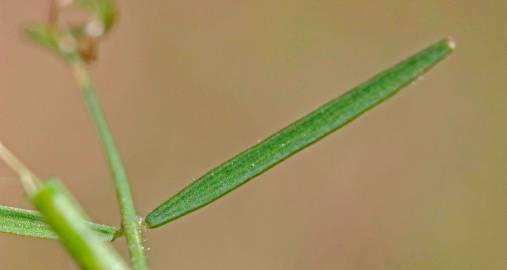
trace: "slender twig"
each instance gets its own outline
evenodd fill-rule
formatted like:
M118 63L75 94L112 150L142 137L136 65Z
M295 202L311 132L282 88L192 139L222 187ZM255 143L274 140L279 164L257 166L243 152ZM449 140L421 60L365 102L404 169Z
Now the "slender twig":
M85 8L91 12L91 17L87 24L78 26L68 24L65 20L61 20L57 26L51 23L39 25L28 28L27 33L30 38L54 52L72 66L77 83L82 91L93 122L98 132L99 138L104 148L113 176L122 219L122 229L127 240L128 247L134 270L147 270L146 257L144 253L140 219L136 214L126 174L103 113L95 95L86 64L95 59L96 50L99 42L105 34L109 31L113 24L116 12L111 0L83 0L71 2L79 8ZM52 17L58 18L57 14Z
M0 141L0 159L4 161L7 165L15 171L18 175L24 188L28 195L31 195L35 193L41 185L40 181L21 161Z
M133 267L136 270L143 270L148 269L143 244L143 240L141 232L141 225L140 218L137 216L126 174L112 136L101 108L95 95L86 66L81 62L76 62L72 64L76 80L83 92L86 104L91 114L92 120L97 130L99 137L104 148L115 183L116 192L121 212L122 226L126 238Z

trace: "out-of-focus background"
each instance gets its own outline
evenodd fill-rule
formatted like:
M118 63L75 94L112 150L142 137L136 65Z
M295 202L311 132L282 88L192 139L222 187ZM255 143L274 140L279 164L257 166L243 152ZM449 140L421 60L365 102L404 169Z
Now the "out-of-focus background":
M451 36L457 41L457 51L416 84L333 135L297 155L211 205L164 227L146 232L149 260L153 269L455 269L507 269L507 105L507 1L314 1L310 0L272 1L174 1L118 1L122 13L118 26L101 48L99 61L93 67L94 80L126 165L139 211L143 216L201 174L322 104L442 37ZM40 176L56 175L62 178L96 222L119 225L119 219L112 181L80 95L67 67L50 53L27 42L20 34L21 26L42 20L47 16L48 1L0 0L0 137ZM0 234L0 269L77 269L57 242ZM0 204L30 208L13 173L2 164L0 168ZM124 239L116 244L125 256Z

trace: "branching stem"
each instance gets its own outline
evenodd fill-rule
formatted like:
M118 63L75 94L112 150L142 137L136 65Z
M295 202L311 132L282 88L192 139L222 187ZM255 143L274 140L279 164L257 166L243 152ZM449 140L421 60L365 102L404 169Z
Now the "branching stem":
M115 183L116 193L118 199L121 212L122 224L122 228L127 241L129 252L131 259L134 270L148 270L147 263L144 251L140 220L136 213L133 202L131 191L128 182L127 176L117 149L103 113L99 103L95 95L88 72L84 63L80 62L72 63L73 70L76 80L83 92L86 104L92 117L92 121L96 128L101 142L104 148Z

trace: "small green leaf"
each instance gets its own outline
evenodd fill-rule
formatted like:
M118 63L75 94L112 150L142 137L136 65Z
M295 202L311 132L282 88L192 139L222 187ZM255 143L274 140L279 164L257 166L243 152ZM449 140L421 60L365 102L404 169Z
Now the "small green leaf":
M87 223L87 217L60 182L55 180L44 182L31 198L33 203L43 216L50 226L58 236L60 241L74 259L82 269L91 270L124 270L128 268L120 257L108 242L102 241L98 238L97 234L91 230Z
M38 212L34 211L4 206L0 206L0 232L10 233L25 236L49 239L56 239L57 236L44 221L43 217ZM118 233L118 229L110 226L92 223L90 221L89 225L92 230L96 232L99 238L105 241L112 241Z
M111 29L115 22L117 16L117 12L113 1L109 0L75 0L74 3L77 6L85 8L91 11L93 15L97 17L104 26L104 33L107 33Z
M454 44L448 40L443 40L434 44L393 67L381 73L343 95L332 100L326 104L263 141L212 170L188 186L154 210L146 217L145 222L150 228L155 228L189 213L210 203L238 187L301 150L316 142L337 129L344 126L363 113L396 93L402 88L423 74L452 51Z
M36 43L45 47L68 62L74 62L79 58L79 54L71 50L66 50L63 48L61 48L61 44L58 42L61 38L61 34L54 27L47 25L35 25L26 28L24 32L28 38Z

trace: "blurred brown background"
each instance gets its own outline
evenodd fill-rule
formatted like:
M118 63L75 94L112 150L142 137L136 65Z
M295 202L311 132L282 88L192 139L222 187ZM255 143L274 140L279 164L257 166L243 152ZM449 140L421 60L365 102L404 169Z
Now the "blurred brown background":
M99 61L93 68L94 80L127 167L139 212L143 215L209 169L341 93L442 37L453 36L458 46L455 53L415 85L338 132L206 208L159 229L146 232L149 259L153 269L507 269L507 132L506 121L507 49L507 1L313 1L309 0L275 1L120 1L120 23L102 47ZM97 222L120 224L111 178L80 95L67 68L51 54L22 40L20 26L46 18L47 1L0 0L0 137L41 176L59 175L67 184ZM57 242L0 234L0 269L76 269ZM0 167L0 204L29 208L17 179L2 163ZM116 245L125 253L122 239Z

